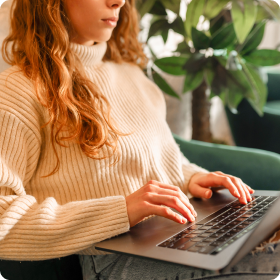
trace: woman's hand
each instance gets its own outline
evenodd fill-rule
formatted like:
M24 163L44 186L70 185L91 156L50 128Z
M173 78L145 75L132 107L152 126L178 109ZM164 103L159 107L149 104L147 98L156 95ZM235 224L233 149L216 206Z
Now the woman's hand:
M209 199L212 195L212 190L218 190L222 188L227 188L233 196L239 198L240 203L246 204L247 202L252 200L250 195L255 192L240 179L236 177L222 173L223 172L217 171L219 172L203 173L197 173L191 177L189 184L188 190L194 197L205 198ZM210 189L211 186L214 189Z
M187 220L193 222L197 216L197 214L194 209L186 195L182 192L180 188L175 186L164 184L152 180L135 192L130 195L126 197L127 210L130 224L130 227L132 227L141 221L146 217L154 214L155 215L161 216L183 224L187 222ZM168 207L174 208L183 215L183 217L169 208Z

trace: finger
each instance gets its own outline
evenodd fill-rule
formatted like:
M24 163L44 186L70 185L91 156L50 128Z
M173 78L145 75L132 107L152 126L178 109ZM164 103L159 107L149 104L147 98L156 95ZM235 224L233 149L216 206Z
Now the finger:
M162 206L151 204L150 205L146 205L150 208L149 211L152 215L153 214L167 218L174 221L178 223L184 224L188 222L189 221L180 215L181 214L176 213L169 208Z
M247 203L247 201L251 201L252 199L250 193L248 189L241 179L233 176L228 176L233 182L238 187L239 191L242 189L245 195L245 197L241 196L240 201L240 202L243 201L243 203Z
M249 190L250 194L253 194L255 192L254 189L253 189L246 184L244 182L244 184L247 188Z
M162 183L155 180L150 180L147 184L147 185L152 184L150 185L155 185L159 187L172 190L176 191L176 190L180 189L179 187L172 185Z
M254 189L253 189L243 182L242 182L244 186L248 189L249 193L252 194L255 192ZM216 171L218 172L214 172L220 175L226 175L226 174L220 171Z
M248 201L252 201L252 199L248 188L247 187L243 182L243 181L239 179L240 180L244 190L246 194L247 200Z
M178 197L182 202L191 212L194 217L197 217L197 214L193 206L189 201L189 200L185 194L180 190L181 191L175 191L168 189L160 188L156 186L157 190L156 188L155 191L157 194L166 195Z
M247 204L247 200L251 200L249 192L248 193L246 188L246 190L244 189L240 179L232 176L228 177L230 178L238 189L238 190L240 194L239 202L240 201L242 203Z
M195 219L190 210L183 204L179 198L175 196L161 195L154 193L148 193L150 194L146 194L147 200L150 203L158 205L163 205L174 208L175 209L179 212L186 218L190 221L193 222Z
M207 188L211 186L211 188L220 187L221 185L228 189L232 195L238 198L241 196L237 187L236 187L228 176L217 174L216 172L214 173L210 173L200 179L198 183L201 187L203 187Z
M200 198L204 198L208 199L212 197L212 193L213 194L211 189L199 186L198 184L191 184L193 185L189 186L189 190L191 194L195 197Z
M181 199L184 204L188 207L194 216L197 217L197 214L194 208L190 202L189 201L188 197L184 194L180 188L175 186L163 184L160 183L159 185L155 185L151 184L147 185L145 191L150 192L154 192L160 194L166 195L175 196ZM152 181L155 182L157 181Z

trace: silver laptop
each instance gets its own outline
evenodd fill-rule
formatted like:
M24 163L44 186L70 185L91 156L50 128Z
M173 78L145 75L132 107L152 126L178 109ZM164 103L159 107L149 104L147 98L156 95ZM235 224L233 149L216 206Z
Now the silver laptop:
M96 249L116 253L128 254L135 256L154 259L211 270L228 270L259 244L280 228L280 200L278 196L280 192L272 191L256 191L253 195L253 200L246 205L240 204L238 200L231 195L226 189L213 194L212 198L208 200L194 198L190 200L198 215L195 222L182 225L162 217L155 216L142 222L131 228L129 232L122 234L110 239L105 240L96 244Z

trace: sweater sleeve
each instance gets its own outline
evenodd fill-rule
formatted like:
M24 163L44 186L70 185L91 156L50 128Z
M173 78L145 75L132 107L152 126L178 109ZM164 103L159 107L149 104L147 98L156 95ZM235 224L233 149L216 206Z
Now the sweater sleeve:
M186 194L187 194L190 199L193 196L188 192L188 188L189 182L190 180L193 175L200 172L205 173L209 173L209 171L192 163L184 156L182 152L181 151L182 163L182 169L184 177L184 187L182 191Z
M26 124L15 115L0 108L0 227L0 259L13 260L42 260L66 256L87 249L95 243L114 236L129 230L129 221L127 213L126 202L124 196L116 196L70 202L63 205L58 204L54 197L47 197L40 205L34 196L28 194L27 183L36 169L40 155L40 139Z

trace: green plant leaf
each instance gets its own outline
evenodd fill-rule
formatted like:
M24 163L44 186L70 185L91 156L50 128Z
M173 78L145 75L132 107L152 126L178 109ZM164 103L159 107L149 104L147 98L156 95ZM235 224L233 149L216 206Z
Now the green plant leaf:
M265 105L267 98L267 88L260 76L253 67L247 64L243 63L242 65L243 67L243 71L250 85L253 94L252 98L247 98L250 103L257 113L261 116L263 115L263 106Z
M249 53L248 55L242 57L246 60L246 61L256 66L272 66L280 63L280 52L276 50L264 49L260 49L262 50L256 50Z
M207 19L211 19L217 16L223 9L228 3L230 1L226 0L208 0L206 6L204 13L204 15Z
M185 30L184 23L181 17L179 16L170 24L170 28L174 30L173 31L184 36L185 37L187 37L186 31Z
M234 50L230 52L229 51L226 67L227 70L231 70L235 71L243 69L242 68L242 67L239 61L238 57L238 53Z
M210 39L207 35L193 27L192 28L192 42L193 40L194 47L196 50L200 50L209 48L210 44Z
M237 107L244 97L248 97L249 99L251 96L251 90L250 85L249 85L245 75L244 74L241 70L236 70L238 71L227 71L227 85L225 89L225 100L224 98L225 103L233 113L237 113Z
M139 9L139 12L141 16L142 17L151 10L154 5L156 1L157 0L144 0L146 1L142 1L142 4Z
M180 10L180 2L182 1L178 0L160 0L165 8L166 8L172 11L178 15Z
M185 75L186 73L186 71L182 68L185 64L189 57L185 57L179 56L181 57L165 57L154 61L154 64L163 71L169 74L174 75Z
M214 49L221 49L226 48L234 43L236 39L236 35L234 30L233 23L228 23L230 24L225 25L219 30L214 34L211 40L210 47L212 47Z
M186 31L188 36L191 37L192 27L196 27L199 21L200 16L203 14L204 7L205 3L205 0L194 0L196 1L191 1L189 5L187 7L186 19L184 23Z
M211 85L213 81L215 74L213 70L211 69L206 68L202 71L204 71L204 78L208 87L211 87Z
M169 28L167 28L163 30L161 35L163 39L164 43L166 43L168 38Z
M271 14L267 12L263 7L259 5L258 8L258 12L256 18L256 23L260 22L266 19L271 20L273 19L273 16L269 15Z
M245 41L243 46L241 46L241 55L245 55L245 54L250 52L254 50L258 47L262 40L264 35L265 28L266 22L262 21L255 25L255 26L250 33Z
M186 71L186 72L191 73L195 73L203 69L207 62L207 59L204 54L197 52L199 53L191 53L188 59L183 67Z
M189 91L191 91L195 89L200 86L203 81L203 76L204 78L203 71L200 71L196 73L187 73L186 77L185 78L183 93L185 93Z
M179 95L173 90L170 86L157 72L153 71L152 73L153 79L154 81L163 92L169 95L177 98L180 99Z
M190 52L190 48L184 39L182 42L177 45L177 50L176 48L175 52L178 52L182 54L189 54Z
M210 34L213 35L223 26L225 22L225 19L222 15L221 17L212 19L211 21L210 19Z
M151 14L165 16L167 16L166 10L162 3L158 1L156 1L154 5L149 12Z
M239 104L243 99L244 97L240 91L237 91L240 89L234 84L231 85L230 84L225 92L225 102L227 106L228 106L232 113L237 113L237 108Z
M149 31L147 40L149 40L149 38L153 36L160 35L163 30L168 28L169 24L167 20L168 19L159 19L155 21L151 24Z
M279 6L275 1L269 0L261 0L259 2L265 12L263 12L263 17L264 15L266 19L268 18L266 14L268 14L270 17L271 18L277 21L279 21L280 19L280 11Z
M237 1L232 1L232 8L231 12L235 30L239 43L242 44L245 40L252 28L255 22L257 14L257 6L256 6L254 1L248 0L235 0Z

